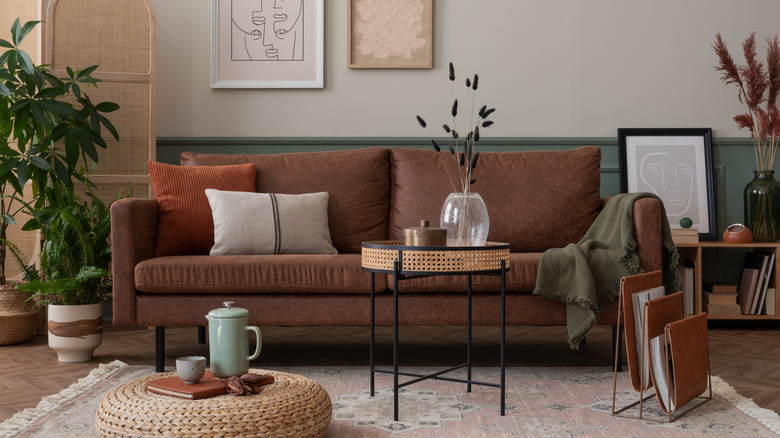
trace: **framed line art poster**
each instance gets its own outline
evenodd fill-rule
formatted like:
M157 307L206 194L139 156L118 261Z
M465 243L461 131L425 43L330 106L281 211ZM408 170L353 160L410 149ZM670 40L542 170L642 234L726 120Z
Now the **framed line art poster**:
M647 192L655 194L663 201L669 223L671 228L681 228L680 219L687 217L693 221L693 228L698 230L700 240L716 240L716 228L712 166L712 134L710 128L620 128L618 132L618 138L620 169L620 192Z
M432 68L432 0L348 0L348 68Z
M212 0L211 55L211 88L324 88L324 0Z

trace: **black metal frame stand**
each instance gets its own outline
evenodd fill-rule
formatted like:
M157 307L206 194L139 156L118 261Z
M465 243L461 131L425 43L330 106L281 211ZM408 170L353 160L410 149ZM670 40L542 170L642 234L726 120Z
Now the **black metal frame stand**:
M394 263L393 284L393 370L377 369L374 361L375 345L375 272L371 271L370 286L370 396L375 396L375 373L382 373L393 374L393 384L394 398L393 403L394 421L398 421L399 417L398 398L398 389L431 378L448 381L467 383L467 392L471 392L472 385L490 386L500 388L500 415L504 416L506 411L505 396L505 361L506 291L506 262L502 260L500 269L489 271L439 272L417 272L405 273L401 271L403 256L403 249L398 249L398 260ZM400 372L398 364L399 324L398 311L399 281L412 278L438 275L467 275L467 353L466 362L428 375ZM483 382L472 380L472 279L472 275L499 276L501 280L500 357L500 383ZM467 379L444 377L442 375L465 367L467 371ZM399 384L399 375L416 378Z

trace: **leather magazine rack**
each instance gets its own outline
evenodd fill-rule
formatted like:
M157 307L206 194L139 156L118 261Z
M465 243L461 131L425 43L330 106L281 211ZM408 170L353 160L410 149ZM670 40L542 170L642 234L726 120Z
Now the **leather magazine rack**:
M617 408L617 370L614 375L612 416L660 422L672 422L713 398L709 362L706 313L702 313L685 318L683 314L683 292L666 295L663 286L662 271L655 271L622 278L620 287L617 329L620 334L620 324L624 325L627 361L632 389L639 393L639 398L623 407ZM647 416L644 403L655 396L663 415L659 416L656 412ZM616 352L616 367L620 358ZM646 394L652 387L655 393Z

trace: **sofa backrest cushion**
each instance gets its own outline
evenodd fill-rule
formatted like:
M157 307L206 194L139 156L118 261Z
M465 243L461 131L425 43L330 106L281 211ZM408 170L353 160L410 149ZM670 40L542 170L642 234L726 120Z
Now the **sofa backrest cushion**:
M172 255L199 255L208 254L214 243L214 228L211 209L204 189L210 189L253 192L255 188L256 165L250 163L232 166L184 167L155 162L147 161L155 197L159 204L159 211L156 253L156 257Z
M595 145L563 151L481 152L473 176L477 180L471 187L471 191L480 194L486 205L490 220L488 240L511 243L511 251L542 251L579 241L601 210L600 181L601 150ZM390 220L390 238L403 240L403 228L417 226L424 219L438 225L441 208L446 198L453 190L441 159L445 162L453 178L457 178L458 169L452 156L447 152L436 153L432 150L401 148L393 148L391 152L391 176L392 186Z
M301 194L325 191L329 194L328 220L333 246L341 253L360 253L362 241L387 239L390 195L389 170L389 151L385 148L363 148L365 149L315 152L259 155L239 154L202 154L187 152L181 153L181 165L186 166L196 166L253 163L257 166L256 179L256 191L264 193Z

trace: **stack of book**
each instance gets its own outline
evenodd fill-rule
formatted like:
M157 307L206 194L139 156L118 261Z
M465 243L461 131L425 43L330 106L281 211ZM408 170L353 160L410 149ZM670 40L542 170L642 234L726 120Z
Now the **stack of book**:
M692 244L699 243L699 235L697 229L689 228L672 228L671 231L673 240L675 244Z
M738 285L734 284L705 282L703 285L703 292L702 299L703 311L711 315L741 315L741 310L737 300Z
M775 263L775 253L754 252L750 252L745 255L742 273L737 293L737 301L740 307L741 313L747 315L775 315L775 297L774 288L770 288L769 284Z

